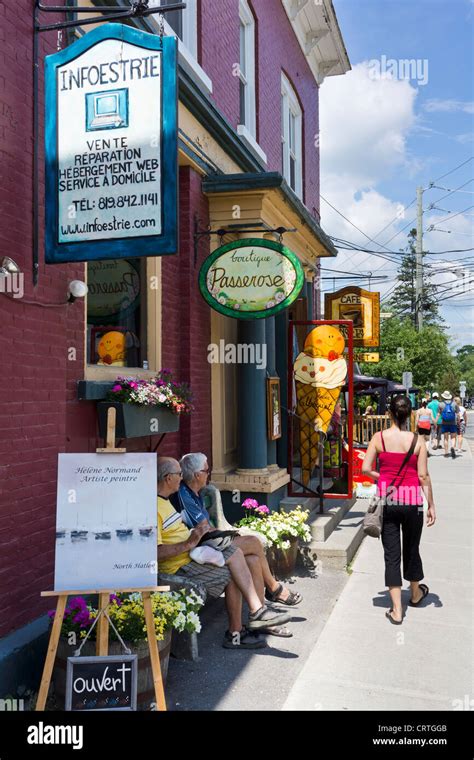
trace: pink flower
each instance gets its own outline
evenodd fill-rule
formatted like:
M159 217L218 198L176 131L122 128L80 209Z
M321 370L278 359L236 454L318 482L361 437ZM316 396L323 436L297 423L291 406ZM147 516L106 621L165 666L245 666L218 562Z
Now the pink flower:
M133 381L130 382L130 387L136 389L134 388L138 388L138 383L137 383Z
M243 503L242 506L246 509L257 509L259 505L257 500L251 498L247 498Z
M265 505L261 505L256 508L256 511L262 514L269 514L270 512L269 508Z
M122 386L118 384L116 384L112 389L113 392L118 392L122 390Z

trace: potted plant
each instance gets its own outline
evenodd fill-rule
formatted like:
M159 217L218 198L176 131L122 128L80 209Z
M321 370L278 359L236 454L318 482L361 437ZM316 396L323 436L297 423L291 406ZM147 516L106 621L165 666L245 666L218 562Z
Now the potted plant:
M155 693L148 646L143 601L140 593L111 595L107 612L114 626L127 647L138 656L138 676L137 703L138 709L148 710L155 699ZM201 625L198 613L204 603L195 591L182 589L178 591L152 594L152 607L163 679L165 683L167 677L172 631L200 632ZM83 597L78 596L70 599L65 611L53 677L55 692L58 702L64 704L66 678L67 658L73 656L85 638L98 613L97 607ZM95 639L97 626L95 626L80 652L82 656L95 656ZM123 653L123 648L111 625L109 651L110 655ZM55 609L48 613L52 621L55 614Z
M237 523L237 527L247 526L260 533L265 537L267 544L267 559L273 574L279 579L287 577L293 573L296 565L299 540L306 542L311 541L311 534L310 529L306 523L309 515L309 510L302 510L299 506L289 512L271 512L266 505L259 505L257 501L249 498L242 503L248 514Z
M98 412L100 435L105 438L107 426L107 411L112 405L116 410L116 438L131 438L179 431L179 415L190 413L193 409L191 391L187 383L175 383L169 370L163 369L151 380L119 376L111 390L107 394L107 400L98 403Z

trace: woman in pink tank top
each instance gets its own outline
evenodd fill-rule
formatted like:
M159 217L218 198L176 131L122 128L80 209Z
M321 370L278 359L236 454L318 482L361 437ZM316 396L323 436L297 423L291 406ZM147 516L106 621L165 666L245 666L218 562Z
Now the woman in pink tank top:
M401 600L402 577L400 567L403 554L403 577L410 583L411 593L409 606L418 606L429 592L428 586L419 582L424 576L419 547L423 524L423 492L428 502L427 526L433 525L436 518L431 482L428 472L426 446L422 439L414 439L414 434L403 429L411 414L412 408L409 398L401 395L393 398L390 407L392 424L390 428L373 436L369 444L362 468L362 472L377 481L377 493L385 499L382 535L385 563L385 582L389 589L392 605L386 615L392 624L400 625L404 617ZM379 462L379 471L373 469L377 455ZM409 458L405 461L414 442L414 448Z

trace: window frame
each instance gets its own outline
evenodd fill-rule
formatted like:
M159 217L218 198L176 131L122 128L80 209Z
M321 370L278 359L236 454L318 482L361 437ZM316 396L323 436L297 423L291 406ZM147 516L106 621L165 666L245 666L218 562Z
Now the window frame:
M239 0L239 69L238 74L240 83L244 84L244 98L245 118L244 123L239 122L239 127L243 127L252 138L256 141L256 65L255 42L255 19L247 0ZM241 68L241 53L240 36L242 25L244 28L244 60L245 72ZM239 84L239 120L240 118L241 97Z
M301 200L303 198L303 158L302 153L303 131L303 112L295 91L287 76L282 71L281 80L281 125L282 165L282 173L289 186ZM294 117L295 135L295 144L292 149L290 142L290 115ZM290 157L293 157L295 164L295 187L291 187L291 168Z
M146 327L147 343L148 369L141 367L128 367L106 366L88 363L87 328L87 294L85 298L84 323L84 380L107 381L115 380L117 376L124 373L145 379L154 377L161 368L162 340L162 287L161 270L162 264L160 255L155 257L146 257L147 297L147 323ZM84 279L87 283L87 265L84 265ZM152 282L157 284L156 289L151 287Z

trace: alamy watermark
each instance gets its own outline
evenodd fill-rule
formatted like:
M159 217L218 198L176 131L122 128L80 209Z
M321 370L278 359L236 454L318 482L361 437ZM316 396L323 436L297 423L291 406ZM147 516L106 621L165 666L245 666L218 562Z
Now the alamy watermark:
M23 298L24 292L24 274L21 272L6 272L4 273L0 273L0 293L7 293L12 294L13 298Z
M368 62L369 76L370 79L385 79L408 80L416 81L418 85L423 86L428 83L429 69L428 59L393 59L383 55L378 59L372 59Z
M264 370L267 366L267 344L240 344L226 343L224 339L221 339L218 344L214 343L208 345L208 362L218 364L255 364L257 369Z

